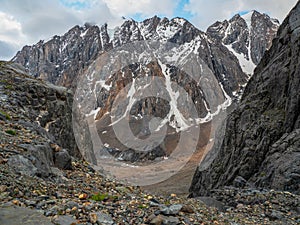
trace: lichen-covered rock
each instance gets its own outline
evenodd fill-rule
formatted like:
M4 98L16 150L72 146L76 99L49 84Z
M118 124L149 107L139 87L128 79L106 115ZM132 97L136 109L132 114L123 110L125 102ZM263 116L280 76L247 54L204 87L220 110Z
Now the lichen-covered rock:
M45 178L56 176L54 165L62 169L71 169L71 156L80 157L75 140L72 128L72 105L73 97L72 92L63 87L58 87L40 80L37 80L27 75L22 68L15 64L7 62L0 62L0 74L1 78L0 85L1 110L5 116L5 122L1 124L12 128L14 141L9 141L7 137L1 135L1 146L4 147L9 143L14 143L15 148L21 150L22 155L18 155L17 151L5 149L3 150L17 154L8 158L8 165L17 173L29 176L35 176Z
M300 59L299 55L300 49L300 33L296 31L300 26L298 22L300 19L300 5L299 1L295 8L292 10L279 29L277 36L274 40L271 48L264 56L255 71L255 73L248 83L241 101L236 110L228 117L226 130L224 138L221 144L212 151L214 157L209 153L199 167L195 173L190 190L192 196L205 195L209 195L212 189L219 188L228 185L232 185L234 180L239 176L259 187L279 189L299 193L300 189L300 181L299 177L300 171L299 135L300 121ZM210 158L211 165L207 165Z
M71 91L63 87L59 87L47 82L41 80L37 80L25 74L24 69L13 63L6 63L2 62L0 66L0 74L1 78L0 87L0 95L3 99L2 104L3 107L17 111L17 109L13 109L13 107L19 107L19 112L21 112L22 116L30 120L30 121L20 118L18 123L35 131L42 136L50 140L49 142L55 143L62 147L68 149L71 156L79 156L72 128L72 113L73 95Z

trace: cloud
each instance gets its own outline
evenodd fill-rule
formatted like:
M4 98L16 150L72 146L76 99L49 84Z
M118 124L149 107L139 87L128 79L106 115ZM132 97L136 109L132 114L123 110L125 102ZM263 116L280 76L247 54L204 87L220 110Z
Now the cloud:
M17 21L14 17L10 15L0 11L0 28L1 26L0 33L0 40L16 44L20 44L22 43L25 36L22 31L22 27L20 22Z
M105 3L101 1L91 0L87 1L57 0L22 0L22 3L18 0L0 0L1 9L0 10L0 41L12 44L5 47L17 45L19 49L24 45L30 45L35 43L42 39L47 39L55 35L62 35L71 28L76 25L82 25L86 22L91 22L99 24L103 24L106 22L114 26L118 24L122 21L120 16L113 15ZM81 2L85 2L85 7L75 7ZM0 55L0 59L7 58L1 50ZM10 56L13 57L14 53Z
M21 23L17 21L14 17L10 15L0 11L0 28L1 26L0 33L0 59L4 60L8 60L15 54L17 50L21 48L24 43L24 42L28 41L27 37L26 36L23 32Z
M179 0L163 0L165 1L159 0L121 0L123 1L117 0L103 0L114 14L117 14L125 16L131 16L137 14L139 14L145 17L161 14L172 18L174 10L179 2Z
M2 5L2 10L11 15L21 24L23 33L28 37L29 44L33 43L41 39L51 36L56 33L63 33L72 26L77 23L81 22L77 15L72 12L72 10L66 8L58 2L49 0L40 1L22 0L22 4L17 0L11 0L5 1Z
M246 11L256 10L262 13L266 13L270 16L278 19L281 21L286 17L288 13L296 3L297 0L250 0L252 1L246 0L213 0L209 1L203 0L190 0L188 4L186 4L184 8L191 13L193 17L191 22L202 30L206 30L207 27L217 21L217 20L222 21L230 18L235 14L239 12Z
M0 39L0 48L1 56L1 60L10 60L12 55L16 53L16 52L19 48L19 46L12 44L8 42L2 41Z

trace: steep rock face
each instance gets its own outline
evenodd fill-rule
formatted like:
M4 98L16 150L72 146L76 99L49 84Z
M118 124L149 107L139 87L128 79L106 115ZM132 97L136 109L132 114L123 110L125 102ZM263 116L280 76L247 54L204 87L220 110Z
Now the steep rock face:
M192 196L209 195L211 190L228 185L232 185L235 179L240 176L256 186L260 187L286 190L299 193L300 189L300 151L299 139L300 117L300 63L299 59L300 43L300 3L298 3L285 20L279 29L277 36L274 40L271 49L267 51L249 82L238 107L228 118L224 140L211 151L200 165L195 173L190 190Z
M82 73L85 68L93 61L95 60L101 50L109 48L108 37L106 26L101 27L101 33L98 26L92 26L87 24L83 27L75 26L65 34L62 36L55 36L50 40L46 42L45 41L41 41L32 46L25 46L12 60L24 66L28 71L33 76L50 82L54 84L69 87L75 87L77 83L77 76Z
M53 84L38 80L35 79L25 74L24 70L17 65L1 62L0 67L1 82L0 83L0 93L1 105L4 109L8 108L8 109L19 113L21 118L18 123L25 127L27 127L48 140L50 142L60 147L57 149L66 148L70 154L74 156L80 156L76 145L74 135L72 131L72 109L73 95L71 91L63 87L54 86Z
M224 108L231 104L231 99L226 94L215 77L205 86L206 79L213 76L212 72L205 63L201 64L203 71L203 81L199 80L194 80L183 71L176 67L157 61L145 65L136 63L125 67L110 76L106 80L105 85L93 85L98 82L102 84L102 80L94 82L93 74L95 70L92 67L87 74L87 82L81 82L87 86L81 86L75 97L79 101L74 104L82 106L78 109L85 115L92 116L96 121L99 135L104 142L105 149L112 155L122 160L131 161L140 161L168 155L173 151L174 144L170 144L163 143L158 147L153 147L149 143L143 142L143 147L145 150L142 154L136 153L123 142L119 141L112 129L114 125L122 123L121 121L129 121L130 127L122 126L115 129L129 140L135 140L126 136L131 129L135 137L141 138L145 138L153 132L149 127L149 122L155 117L160 119L154 130L167 124L169 128L167 135L173 136L174 140L178 140L177 133L200 123L208 123L212 118L211 114L217 114L219 109ZM196 107L197 115L191 114L191 103ZM209 92L214 97L215 101L210 103L209 96L205 95ZM150 91L151 96L139 99L139 97ZM96 62L92 66L96 67L100 63ZM176 85L183 88L181 90L176 88ZM101 146L97 145L96 152ZM187 101L188 94L191 101ZM117 105L117 112L113 113ZM92 90L92 92L86 91L84 90ZM122 153L118 150L126 151ZM88 98L89 102L84 101ZM158 86L152 85L158 83Z
M279 22L275 19L271 19L268 15L260 13L256 11L252 11L242 16L238 14L236 15L228 21L226 20L222 22L217 22L209 27L207 30L207 34L213 38L221 42L225 46L238 58L242 68L244 72L248 74L252 74L255 67L260 61L265 51L270 48L273 39L276 34L277 30L279 26Z

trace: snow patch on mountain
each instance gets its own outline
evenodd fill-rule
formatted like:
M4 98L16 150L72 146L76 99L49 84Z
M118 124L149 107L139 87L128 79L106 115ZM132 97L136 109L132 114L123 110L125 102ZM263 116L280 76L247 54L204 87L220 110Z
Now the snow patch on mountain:
M191 126L187 120L182 114L179 110L177 103L177 102L179 95L179 91L175 92L173 91L170 76L170 71L168 67L158 60L158 62L161 68L163 74L165 78L166 89L168 92L170 99L169 106L170 104L170 109L169 113L166 118L162 121L161 126L161 127L157 128L158 130L165 124L169 121L170 126L171 126L176 129L177 132L181 130L185 130ZM176 117L171 121L172 116Z
M232 47L232 44L228 45L225 45L228 49L230 51L235 55L238 60L243 71L245 73L248 75L252 75L256 66L253 62L252 60L248 60L245 55L241 53L242 54L237 53Z
M206 101L204 101L205 105L205 106L208 110L208 112L204 118L199 118L196 120L198 124L205 123L210 121L222 111L226 110L232 103L232 99L231 98L226 92L221 82L219 84L221 89L222 89L225 99L225 100L222 104L218 105L216 111L212 113L211 114L211 110L208 107Z
M255 11L251 11L241 16L245 21L250 32L251 26L252 16L254 12Z
M156 31L161 39L162 41L166 41L174 36L182 27L181 23L170 23L170 21L167 27L166 24L162 23L160 23L157 27ZM165 20L167 20L166 18Z
M81 38L84 38L86 35L88 31L88 27L85 31L84 29L83 31L80 35Z
M135 78L133 78L133 80L127 94L127 98L125 99L129 99L129 102L123 115L119 118L109 125L112 126L116 124L122 120L123 119L127 117L130 113L130 111L132 107L136 101L136 98L134 96L136 92L135 83ZM113 118L115 118L114 114L112 117Z

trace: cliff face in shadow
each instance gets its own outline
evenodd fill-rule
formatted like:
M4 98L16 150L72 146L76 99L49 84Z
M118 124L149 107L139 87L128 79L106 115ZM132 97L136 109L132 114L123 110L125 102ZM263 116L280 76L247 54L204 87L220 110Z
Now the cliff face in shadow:
M215 147L207 156L196 171L190 188L191 196L209 195L211 190L230 185L242 177L250 184L260 187L284 190L299 193L300 188L300 77L300 2L292 10L279 29L277 36L273 41L272 47L264 56L255 71L246 88L240 103L236 110L228 117L225 134L220 145Z

